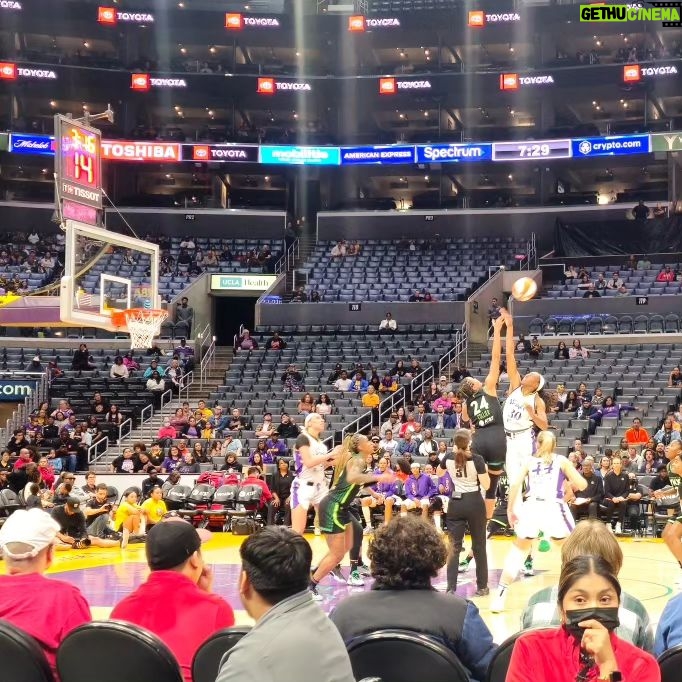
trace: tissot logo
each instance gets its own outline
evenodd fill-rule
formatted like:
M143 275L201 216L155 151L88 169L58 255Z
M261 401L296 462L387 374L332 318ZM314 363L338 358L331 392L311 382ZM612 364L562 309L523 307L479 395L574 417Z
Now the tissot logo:
M271 95L281 91L311 91L311 87L310 83L304 82L291 82L277 81L273 78L264 77L262 78L258 78L257 85L257 93Z
M511 91L518 90L520 86L530 86L548 84L554 84L554 80L553 76L549 75L520 76L515 73L507 73L505 74L501 74L499 84L500 90Z
M379 78L379 94L385 95L394 94L398 91L403 90L418 90L431 89L431 83L427 80L401 80L391 77Z
M22 6L20 2L16 0L0 0L0 10L5 9L14 10L18 10L18 11L22 10Z
M100 6L98 9L98 22L104 25L114 25L119 22L145 24L154 22L154 16L146 12L140 12L120 11L113 7L108 7Z
M519 14L515 12L507 13L490 13L481 10L477 10L468 12L468 27L481 28L490 23L503 23L518 22L521 18Z
M237 13L226 13L225 18L225 28L229 30L241 30L246 27L249 28L276 28L280 27L280 20L274 17L252 16L244 15Z
M20 67L13 63L0 62L0 79L7 80L16 80L16 77L56 80L58 75L53 71L44 69L39 69Z

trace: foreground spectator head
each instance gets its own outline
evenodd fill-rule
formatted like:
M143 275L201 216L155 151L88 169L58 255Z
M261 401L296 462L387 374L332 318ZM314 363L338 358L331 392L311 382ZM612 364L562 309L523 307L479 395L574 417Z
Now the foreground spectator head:
M173 571L181 573L197 584L205 571L203 558L201 552L201 544L212 536L206 531L202 534L190 524L180 520L173 520L168 522L156 524L150 529L147 535L146 550L147 563L151 571Z
M38 508L30 510L18 510L9 517L0 530L0 546L9 572L13 574L20 573L42 573L50 567L53 557L53 548L60 525L46 513Z
M407 515L396 518L387 525L377 530L374 539L368 550L371 574L375 580L375 589L407 590L412 589L430 589L432 579L436 577L440 568L446 563L447 553L446 546L433 525L421 519Z
M309 582L312 551L307 541L300 535L285 527L268 527L257 533L248 537L241 546L242 571L239 583L240 596L244 607L250 616L257 620L271 607L292 596L306 590Z
M596 519L580 521L561 548L561 560L563 565L580 556L588 555L599 556L607 563L614 575L618 575L622 567L623 561L623 554L618 542L613 534L604 523Z

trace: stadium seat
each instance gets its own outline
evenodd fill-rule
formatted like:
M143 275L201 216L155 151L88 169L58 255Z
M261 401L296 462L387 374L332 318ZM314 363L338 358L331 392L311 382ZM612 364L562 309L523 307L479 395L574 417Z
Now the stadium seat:
M0 620L0 660L2 660L2 675L4 679L20 682L53 682L53 675L44 651L34 638L8 622Z
M677 645L664 652L658 659L659 666L661 673L661 682L678 682L680 678L680 670L682 667L682 645Z
M215 682L220 668L220 664L224 656L250 631L251 627L232 627L218 631L205 641L196 653L192 662L192 676L193 682Z

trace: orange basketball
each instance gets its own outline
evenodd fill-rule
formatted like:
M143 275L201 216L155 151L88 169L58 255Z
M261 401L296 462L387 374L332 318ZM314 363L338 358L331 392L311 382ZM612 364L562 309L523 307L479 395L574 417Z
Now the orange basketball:
M523 277L517 280L516 280L512 287L512 294L515 300L520 301L528 301L536 295L537 291L537 284L531 277Z

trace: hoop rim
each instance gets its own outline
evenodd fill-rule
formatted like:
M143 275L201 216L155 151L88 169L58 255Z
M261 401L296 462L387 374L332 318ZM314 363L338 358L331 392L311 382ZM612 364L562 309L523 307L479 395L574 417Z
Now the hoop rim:
M128 316L136 316L142 318L156 318L163 321L168 315L167 311L163 309L141 308L128 308L130 309L111 311L111 321L113 325L119 328L128 329Z

